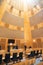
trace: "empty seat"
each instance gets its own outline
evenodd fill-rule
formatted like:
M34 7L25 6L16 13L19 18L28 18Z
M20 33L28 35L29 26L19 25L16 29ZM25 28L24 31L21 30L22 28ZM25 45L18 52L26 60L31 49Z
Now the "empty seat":
M36 51L34 50L33 52L32 50L28 56L28 58L32 58L38 54L34 52Z
M39 54L42 54L42 50L40 50Z
M31 57L31 53L29 53L28 56L29 59Z
M33 52L33 53L35 57L35 49Z
M17 53L13 53L13 58L11 59L15 64L15 61L19 60L17 58Z
M34 56L34 54L32 50L28 56L28 58L33 58Z
M33 57L34 57L34 54L32 50L30 56Z
M35 52L36 58L37 58L39 54L39 50L37 50L36 54Z
M21 60L23 59L23 52L20 52L19 55L18 59Z
M42 50L39 50L39 55L41 58L42 54Z
M5 53L5 58L4 63L5 61L6 65L9 63L10 63L10 53L6 54Z

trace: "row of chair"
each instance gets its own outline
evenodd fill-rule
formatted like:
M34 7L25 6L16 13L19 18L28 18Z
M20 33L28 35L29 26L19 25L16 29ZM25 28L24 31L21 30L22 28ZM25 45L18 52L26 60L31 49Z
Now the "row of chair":
M41 49L39 53L39 50L35 51L35 49L33 52L32 50L28 56L28 58L36 57L36 58L42 55L42 51Z
M4 61L5 64L6 62L6 65L10 62L13 61L13 63L20 61L23 59L23 52L20 52L18 58L17 56L18 54L17 53L13 53L12 59L10 56L11 56L10 53L6 54L5 55L5 59L3 60L2 57L3 57L1 53L0 58L0 63L1 65L2 61ZM28 58L38 57L40 55L41 57L42 51L41 49L39 53L39 50L35 51L36 50L32 51L31 51L29 56L28 54Z
M18 60L22 60L23 58L23 52L20 52L18 57L17 58L17 53L13 53L13 55L11 59L10 57L10 53L6 54L5 55L5 59L3 61L2 57L3 57L1 53L0 57L0 64L4 61L5 64L6 62L6 65L12 61L15 63L15 60L17 63Z

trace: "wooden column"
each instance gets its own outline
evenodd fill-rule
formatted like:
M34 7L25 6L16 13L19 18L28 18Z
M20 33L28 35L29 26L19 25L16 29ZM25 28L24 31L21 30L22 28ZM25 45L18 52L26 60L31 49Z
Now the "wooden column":
M24 12L24 37L25 43L28 47L31 46L32 46L32 37L31 32L30 21L28 15L28 13L26 12Z
M5 11L7 7L7 2L8 1L4 0L1 5L0 8L0 22L2 18Z
M7 53L8 45L8 38L6 38L6 42L5 49Z

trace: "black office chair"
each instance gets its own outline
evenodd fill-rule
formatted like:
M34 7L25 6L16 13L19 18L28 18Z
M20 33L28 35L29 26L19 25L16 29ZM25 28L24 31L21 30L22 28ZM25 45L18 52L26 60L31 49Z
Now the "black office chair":
M20 52L19 55L18 59L21 61L23 58L23 52Z
M39 51L38 49L36 54L35 52L36 58L40 57L37 55L39 55Z
M42 50L40 50L40 54L42 54Z
M29 58L30 60L31 56L31 51L27 56L27 58Z
M34 52L32 50L28 56L29 59L34 57Z
M34 57L33 51L31 51L31 57Z
M9 62L10 64L10 52L9 54L5 54L5 58L4 63L5 61L6 65L8 65Z
M0 56L0 64L2 64L2 53Z
M13 61L13 63L17 62L17 53L13 53L13 58L10 59Z
M33 52L35 58L35 49Z
M42 51L41 49L39 53L40 55L41 57L42 55Z

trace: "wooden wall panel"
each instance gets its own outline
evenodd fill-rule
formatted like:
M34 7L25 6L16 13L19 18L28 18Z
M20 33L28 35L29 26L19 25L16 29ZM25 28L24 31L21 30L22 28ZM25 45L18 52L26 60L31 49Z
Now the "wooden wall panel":
M24 42L20 42L23 40L16 40L16 44L17 44L19 48L24 48Z
M33 48L37 48L38 47L36 42L33 42Z
M33 48L43 48L43 44L41 40L42 39L36 39L36 42L33 43Z
M1 39L0 41L0 45L3 50L5 50L6 43L6 39Z
M16 43L19 48L20 46L20 40L16 40Z

